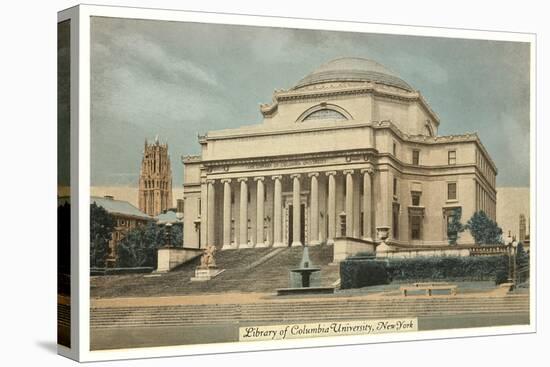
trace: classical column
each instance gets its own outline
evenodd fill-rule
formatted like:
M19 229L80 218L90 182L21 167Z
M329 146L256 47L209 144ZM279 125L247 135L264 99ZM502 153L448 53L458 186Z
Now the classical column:
M301 213L300 206L300 174L294 174L290 176L293 180L293 237L292 246L301 246L302 244L300 240L301 224L300 211Z
M282 183L281 185L282 176L277 175L272 177L274 181L274 197L273 228L273 238L274 240L273 247L286 247L282 240Z
M257 200L256 198L257 207L256 214L257 212L256 223L256 247L266 247L267 245L264 239L264 200L265 196L264 191L264 177L257 177L253 179L257 182Z
M310 173L309 176L311 179L311 194L310 217L310 230L309 245L316 245L320 244L319 237L319 204L318 181L318 173Z
M346 236L353 236L353 170L346 170L342 172L346 175L346 193L345 202L346 224Z
M334 244L335 231L336 227L336 184L335 179L336 171L325 172L328 177L328 233L327 244Z
M207 239L206 243L209 245L215 245L215 214L215 197L214 180L208 180L207 183Z
M224 179L220 181L224 184L223 209L223 245L222 249L227 249L231 248L231 187L230 182L231 184L231 179Z
M374 173L373 167L368 168L360 170L363 175L363 239L371 241L373 239L372 232L372 204L373 200L372 195L372 176Z
M250 247L248 240L248 218L247 211L248 197L247 178L239 178L238 180L240 183L240 217L239 243L240 241L239 248L246 248Z

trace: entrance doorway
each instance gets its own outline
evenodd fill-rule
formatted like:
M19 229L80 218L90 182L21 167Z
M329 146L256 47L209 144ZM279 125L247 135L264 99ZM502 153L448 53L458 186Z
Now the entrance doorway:
M304 246L305 242L305 204L301 204L300 207L300 241ZM291 246L293 241L293 232L294 228L293 223L293 216L294 214L293 205L289 205L289 214L288 239L288 246Z

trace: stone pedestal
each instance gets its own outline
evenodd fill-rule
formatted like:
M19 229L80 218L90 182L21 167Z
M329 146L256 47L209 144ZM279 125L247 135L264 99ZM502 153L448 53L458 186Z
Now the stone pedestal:
M215 277L224 271L226 269L220 269L216 267L212 268L214 267L204 268L198 267L195 271L195 276L189 279L192 281L207 281Z
M221 250L226 250L237 249L238 247L236 243L231 243L229 244L224 244Z
M170 271L176 267L199 256L202 254L202 250L197 248L184 248L166 247L162 247L157 250L157 268L156 272L161 273Z
M388 245L386 242L389 236L389 232L391 228L388 226L380 226L376 228L377 230L378 237L381 241L381 242L376 248L376 257L386 257L388 253L389 252L393 251L393 250L392 246Z
M237 247L240 249L252 248L254 247L252 243L250 242L245 242L247 243L242 243Z

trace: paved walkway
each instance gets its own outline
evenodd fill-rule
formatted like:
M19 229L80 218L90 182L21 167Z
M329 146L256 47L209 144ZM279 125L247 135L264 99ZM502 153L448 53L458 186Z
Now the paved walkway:
M235 304L293 302L316 302L332 300L337 300L341 301L352 300L403 299L404 297L394 292L379 292L368 294L355 294L351 295L343 293L325 296L302 296L278 297L271 293L228 293L197 295L149 297L107 298L103 299L97 298L91 300L91 308L116 308L139 307L162 306L188 305L211 304ZM462 294L458 294L454 296L444 295L434 295L428 298L446 298L459 299L464 298L477 299L497 297L501 297L506 296L500 292L490 291L481 291ZM405 298L408 299L425 299L429 296L421 295L412 295Z

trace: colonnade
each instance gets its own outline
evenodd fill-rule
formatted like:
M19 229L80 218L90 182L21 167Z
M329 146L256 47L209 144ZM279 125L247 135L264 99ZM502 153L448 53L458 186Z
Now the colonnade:
M223 228L222 235L223 248L268 247L266 246L281 247L287 246L283 239L283 175L214 179L207 179L206 243L215 245L216 231L216 209L215 205L216 189L215 182L223 184L223 216L221 216ZM366 239L373 239L372 222L373 205L372 184L374 171L371 167L363 169L349 169L338 171L299 173L293 173L287 176L291 180L292 192L292 222L287 224L292 227L292 237L290 241L292 246L299 246L303 245L301 238L302 219L301 214L301 199L302 187L305 180L309 180L309 230L308 245L314 245L320 243L320 204L319 181L320 175L325 175L327 179L326 197L322 195L326 203L327 226L326 239L328 244L334 243L335 235L354 236L354 201L362 199L362 237ZM268 181L272 181L273 209L273 240L268 243L264 241L265 235L264 218L266 214L265 205L265 186ZM340 223L337 218L344 216L336 212L337 208L337 192L336 176L339 172L345 176L345 230L338 232L336 227ZM249 183L256 181L256 192L251 194L256 194L256 228L249 229L255 234L256 243L248 243ZM233 182L237 182L240 195L239 206L239 228L234 228L235 233L239 233L238 243L232 244L232 198ZM358 176L362 181L362 196L355 189L354 181Z

